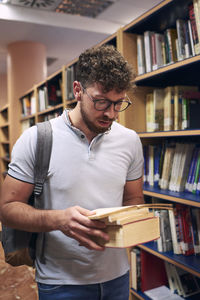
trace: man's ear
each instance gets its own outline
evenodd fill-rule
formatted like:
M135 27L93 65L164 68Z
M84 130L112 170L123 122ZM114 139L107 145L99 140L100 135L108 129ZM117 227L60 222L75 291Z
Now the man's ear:
M76 100L79 101L81 100L81 90L82 92L80 84L78 81L74 81L73 84L73 89L74 95Z

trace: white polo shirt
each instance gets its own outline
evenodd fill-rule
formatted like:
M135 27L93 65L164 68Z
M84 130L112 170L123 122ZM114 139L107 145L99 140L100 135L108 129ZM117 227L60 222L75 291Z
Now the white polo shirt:
M61 116L51 120L53 132L53 138L52 151L47 179L44 185L43 193L45 209L63 209L73 206L78 205L87 209L91 210L102 207L108 207L121 206L123 198L123 189L127 180L136 180L142 176L143 162L143 156L141 143L137 134L132 130L126 128L116 122L113 123L111 130L106 133L97 135L89 144L83 132L71 125L65 110ZM61 231L53 231L45 234L45 254L46 264L42 264L37 258L36 263L36 280L42 283L51 284L88 284L104 282L122 276L129 268L125 249L114 249L108 248L102 252L89 250L84 247L79 246L79 243L75 240L66 236ZM24 132L13 147L12 158L9 168L8 174L16 179L32 183L34 183L34 166L37 132L35 125Z

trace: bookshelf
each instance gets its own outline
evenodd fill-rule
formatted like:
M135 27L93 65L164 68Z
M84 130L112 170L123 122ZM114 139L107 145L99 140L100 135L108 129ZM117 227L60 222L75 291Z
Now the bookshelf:
M73 82L76 77L76 64L79 58L75 58L74 60L63 66L56 72L52 74L43 81L35 85L29 90L24 93L20 98L19 101L21 116L20 118L21 130L18 134L18 136L26 129L31 126L38 122L42 122L48 119L54 118L62 113L63 109L67 108L71 109L76 105L76 101L73 94ZM102 41L98 44L93 46L96 47L105 44L114 45L112 46L117 47L117 34L115 33Z
M151 92L155 88L163 88L176 85L193 85L200 86L199 72L200 62L200 53L186 58L165 64L154 70L138 75L137 50L137 36L142 34L148 30L163 33L167 28L176 28L176 20L180 18L186 20L188 17L188 5L192 0L165 0L148 11L127 25L121 28L115 33L97 45L108 44L115 46L132 65L136 71L135 86L134 90L128 93L133 105L126 111L120 113L119 122L123 125L136 131L139 135L144 145L148 145L152 143L159 145L166 140L172 140L176 138L183 141L192 139L195 143L200 143L200 128L194 129L146 132L146 95ZM37 84L28 91L26 91L19 101L22 113L20 121L23 128L25 128L61 113L64 108L72 108L76 103L72 94L71 85L75 77L77 58L66 65L43 81ZM179 192L174 192L144 185L144 197L153 197L174 203L179 203L200 208L200 197L191 193ZM141 245L140 248L153 255L180 267L197 276L200 277L200 269L197 267L200 262L200 258L192 256L188 257L158 252L154 244ZM132 300L149 298L141 292L131 289L130 298ZM28 113L24 113L23 102L27 102L29 107L33 102L33 109L28 109ZM50 104L47 99L53 93L54 104ZM9 138L3 143L9 147ZM52 86L54 87L51 94L50 91ZM190 299L195 299L195 297L191 297Z
M156 88L165 88L169 86L179 86L183 85L192 86L200 86L200 80L198 75L198 71L200 66L200 55L196 53L187 58L185 57L180 60L176 60L172 62L164 64L158 68L142 74L138 74L138 70L137 35L143 36L145 31L153 31L162 34L169 28L176 28L176 20L181 19L188 20L188 5L193 1L185 0L165 0L122 28L117 31L117 46L119 50L134 68L136 72L136 77L134 82L135 86L134 90L128 94L133 104L128 110L121 113L120 118L120 123L138 132L143 145L158 145L162 144L166 141L175 141L200 143L200 128L180 130L158 131L147 132L146 127L146 95ZM200 278L200 267L199 269L200 260L199 256L191 255L192 256L176 255L171 252L166 252L162 253L157 250L156 243L152 242L144 245L140 245L139 248L148 253L181 268L194 275ZM167 201L175 204L180 203L184 205L200 208L200 196L189 192L175 192L146 184L145 183L143 191L145 198L153 197L160 201ZM130 293L130 300L145 299L149 299L144 293L135 290L131 288ZM198 299L199 296L192 296L186 299Z
M9 130L9 107L10 106L6 105L0 109L0 183L2 184L3 181L7 171L8 165L10 161L10 149Z

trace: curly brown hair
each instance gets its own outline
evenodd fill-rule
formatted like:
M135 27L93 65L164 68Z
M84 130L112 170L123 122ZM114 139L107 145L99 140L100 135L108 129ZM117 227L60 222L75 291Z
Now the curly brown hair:
M97 83L101 84L104 92L108 92L114 89L118 92L125 91L131 88L134 77L133 69L119 52L112 46L108 45L104 45L96 48L95 47L88 49L80 55L77 65L76 75L77 79L83 86L85 88L92 84Z

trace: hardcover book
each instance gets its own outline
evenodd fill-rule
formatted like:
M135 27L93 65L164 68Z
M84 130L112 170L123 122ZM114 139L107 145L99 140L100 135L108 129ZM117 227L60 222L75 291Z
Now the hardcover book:
M94 237L95 242L106 247L125 248L129 247L150 241L157 239L160 235L159 218L154 216L153 212L149 211L149 207L155 208L156 207L162 208L171 209L171 205L165 204L145 204L141 205L137 205L120 207L108 208L102 208L95 210L96 214L88 217L93 220L98 220L104 222L108 225L104 231L109 234L110 239L107 243L104 239Z

